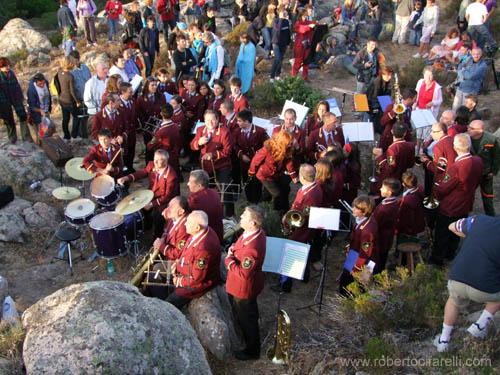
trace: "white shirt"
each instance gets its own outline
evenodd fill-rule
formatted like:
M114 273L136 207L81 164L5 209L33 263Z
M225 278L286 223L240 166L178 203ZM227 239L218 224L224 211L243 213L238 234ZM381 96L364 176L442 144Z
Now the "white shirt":
M116 74L120 75L123 81L124 82L128 83L129 81L128 75L127 74L124 69L121 69L119 68L115 65L113 65L109 70L109 76Z
M482 25L484 22L484 17L488 14L486 6L483 4L478 2L474 2L467 6L466 11L466 17L468 17L468 24L469 26L473 26Z

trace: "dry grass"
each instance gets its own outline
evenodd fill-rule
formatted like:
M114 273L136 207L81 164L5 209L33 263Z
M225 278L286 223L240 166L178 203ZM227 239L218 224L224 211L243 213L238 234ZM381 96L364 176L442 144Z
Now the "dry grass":
M21 325L21 324L12 325L2 322L0 325L0 357L8 361L0 370L1 371L5 371L11 375L23 374L22 349L25 333Z
M240 35L246 31L250 23L248 22L243 22L238 25L229 33L224 37L224 40L228 43L232 45L239 45L240 43Z

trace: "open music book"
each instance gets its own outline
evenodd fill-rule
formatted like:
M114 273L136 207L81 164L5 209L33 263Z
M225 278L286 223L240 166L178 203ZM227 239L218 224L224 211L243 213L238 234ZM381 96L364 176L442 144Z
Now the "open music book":
M412 111L411 116L411 125L416 129L432 126L433 124L437 122L436 118L434 116L431 110L427 109L423 110L421 109L417 109Z
M270 237L266 237L266 254L262 269L265 272L271 272L301 280L303 279L305 269L310 248L311 245L282 238Z
M357 142L370 141L374 141L374 135L373 124L370 122L347 122L342 124L342 127L344 138L349 140L349 142Z

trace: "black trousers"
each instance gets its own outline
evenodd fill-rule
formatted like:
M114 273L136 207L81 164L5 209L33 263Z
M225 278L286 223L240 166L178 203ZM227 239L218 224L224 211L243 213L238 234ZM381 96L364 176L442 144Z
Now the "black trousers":
M455 217L449 217L438 212L436 215L434 234L434 248L433 246L430 262L442 266L445 259L452 260L454 257L460 241L460 238L450 231L448 227L451 223L464 217L463 216Z
M262 181L262 184L269 194L271 195L274 209L280 211L285 212L289 210L290 206L288 197L290 192L290 177L286 175L281 175L276 179L268 181Z
M71 137L75 138L79 136L79 125L80 121L78 115L77 108L73 105L61 105L62 115L62 126L64 134L64 139L71 139ZM71 117L73 118L72 129L70 134L69 127L69 122Z
M235 320L242 330L246 345L245 352L251 355L259 355L261 347L260 342L260 336L258 320L259 318L259 313L257 301L257 298L247 299L240 299L230 295L228 295L233 308L233 313Z

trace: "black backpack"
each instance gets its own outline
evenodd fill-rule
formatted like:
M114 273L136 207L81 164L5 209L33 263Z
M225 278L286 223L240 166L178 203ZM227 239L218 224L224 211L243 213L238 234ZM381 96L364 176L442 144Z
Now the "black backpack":
M12 187L7 185L0 185L0 208L4 207L9 203L14 200L14 193Z

